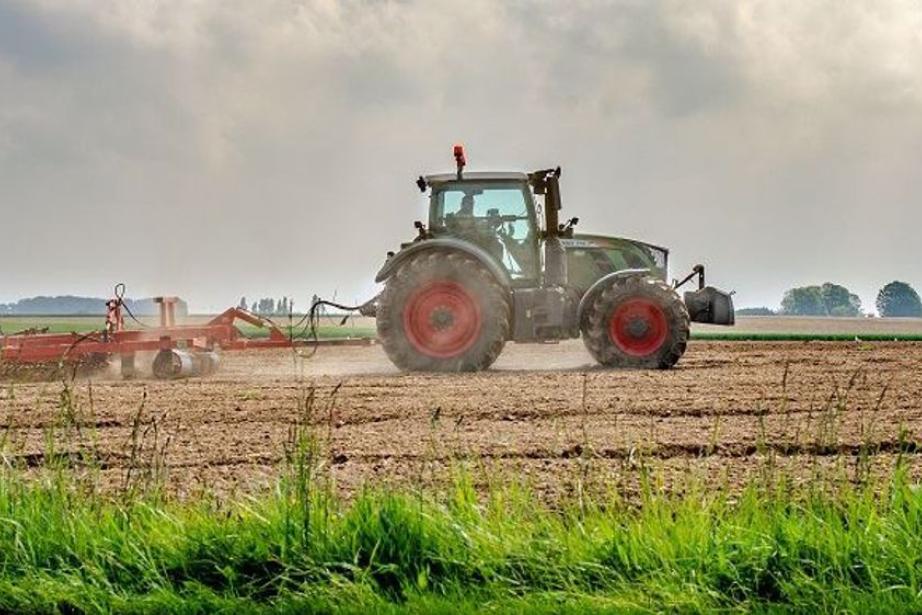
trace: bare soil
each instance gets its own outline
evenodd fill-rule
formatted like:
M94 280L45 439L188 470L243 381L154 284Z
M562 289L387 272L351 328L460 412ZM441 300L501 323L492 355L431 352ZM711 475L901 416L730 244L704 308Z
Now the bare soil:
M306 420L314 429L337 488L349 495L363 485L441 483L452 465L469 463L480 481L525 479L540 491L554 494L585 488L636 491L643 475L667 489L686 482L690 475L709 485L736 487L765 472L780 472L799 482L822 477L854 478L886 476L899 458L905 460L914 476L920 475L922 423L922 343L694 342L677 368L669 371L613 371L596 368L578 340L554 345L509 345L493 370L478 374L398 374L378 346L321 348L309 359L285 351L226 353L220 373L208 378L169 382L151 380L121 381L115 373L79 380L69 387L59 382L9 384L0 389L0 448L9 461L38 467L51 458L81 467L91 461L99 466L106 489L135 484L154 470L162 473L169 491L182 497L201 492L255 492L273 485L296 423Z

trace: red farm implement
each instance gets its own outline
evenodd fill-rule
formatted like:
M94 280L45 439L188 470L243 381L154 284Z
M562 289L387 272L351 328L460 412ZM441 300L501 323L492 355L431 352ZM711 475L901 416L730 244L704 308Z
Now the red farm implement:
M82 364L101 364L119 358L123 376L129 378L136 375L135 357L138 353L155 352L152 368L154 377L166 379L210 374L217 369L219 361L218 351L289 348L315 344L316 340L300 339L287 335L269 320L239 308L231 308L205 323L177 325L175 319L176 297L161 297L154 299L159 307L159 325L126 330L123 316L124 303L118 297L107 302L107 313L104 330L83 334L76 333L56 334L25 332L0 338L0 363L8 365L61 363ZM268 337L252 338L244 336L236 326L238 321L268 330Z

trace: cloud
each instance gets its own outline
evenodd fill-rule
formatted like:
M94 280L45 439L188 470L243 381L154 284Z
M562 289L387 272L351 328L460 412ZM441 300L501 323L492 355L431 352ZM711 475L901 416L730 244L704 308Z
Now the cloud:
M790 284L831 280L851 285L869 304L877 287L895 277L922 280L912 266L922 255L911 229L921 221L915 204L921 183L913 164L922 141L918 109L922 99L922 7L909 0L852 5L822 0L793 2L470 2L374 1L154 2L16 0L0 5L0 193L6 252L17 256L0 264L0 300L33 293L100 292L122 279L140 292L178 292L200 308L219 308L245 294L331 294L357 298L372 290L371 279L384 253L412 234L411 221L424 216L424 206L411 181L420 172L448 168L452 142L467 142L473 168L526 168L564 164L565 206L590 230L637 236L672 245L675 268L706 259L717 283L738 290L741 304L773 303Z

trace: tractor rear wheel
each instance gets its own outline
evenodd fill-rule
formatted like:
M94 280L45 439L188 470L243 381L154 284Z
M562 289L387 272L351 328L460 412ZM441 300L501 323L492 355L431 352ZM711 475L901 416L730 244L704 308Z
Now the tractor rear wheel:
M685 352L689 335L689 316L686 306L675 290L661 280L638 276L614 281L595 296L581 325L583 341L591 355L601 364L614 367L667 369L673 367Z
M378 336L386 353L396 366L406 371L438 371L443 372L476 371L488 368L500 354L510 331L510 308L507 293L491 274L476 259L459 252L432 250L417 255L404 264L389 278L379 299L376 316Z

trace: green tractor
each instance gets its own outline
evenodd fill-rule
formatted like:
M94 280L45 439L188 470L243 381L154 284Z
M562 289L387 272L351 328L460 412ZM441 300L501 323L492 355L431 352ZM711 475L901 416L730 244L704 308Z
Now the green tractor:
M648 244L619 238L574 233L577 217L560 224L560 167L527 173L466 172L463 148L455 146L456 173L429 175L416 180L421 191L431 193L428 225L416 221L417 237L389 256L375 280L386 284L374 305L379 340L392 362L401 369L412 371L473 371L487 369L498 357L506 342L549 342L581 336L589 352L600 364L613 367L671 368L685 352L691 321L730 325L735 322L731 295L704 284L704 268L697 265L686 279L670 285L667 276L668 250ZM698 276L698 289L679 296L676 289ZM544 226L538 223L543 208Z

